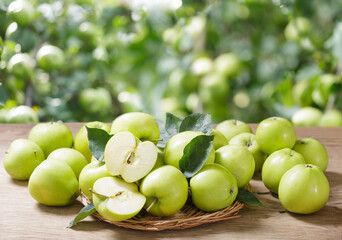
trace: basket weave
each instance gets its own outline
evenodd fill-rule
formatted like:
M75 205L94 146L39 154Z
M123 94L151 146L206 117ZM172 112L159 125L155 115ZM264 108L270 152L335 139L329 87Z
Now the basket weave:
M219 211L213 212L206 212L202 211L195 207L191 200L191 197L189 197L184 207L177 213L171 216L167 217L158 217L152 216L143 209L137 215L130 219L124 221L120 221L116 222L110 221L104 218L96 212L92 215L99 219L114 225L125 228L147 231L159 231L175 229L179 230L184 229L195 227L203 224L221 221L225 220L239 217L238 212L243 208L244 204L240 202L236 201L229 207ZM85 206L89 204L90 200L81 192L81 201Z

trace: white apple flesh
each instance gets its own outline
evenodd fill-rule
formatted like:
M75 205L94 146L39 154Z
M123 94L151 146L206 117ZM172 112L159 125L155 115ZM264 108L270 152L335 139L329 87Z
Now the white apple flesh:
M142 142L131 133L126 131L124 131L116 134L110 139L106 145L105 149L104 156L106 160L106 166L109 173L113 176L117 176L121 175L123 179L127 182L133 182L137 181L147 175L155 165L158 156L158 152L157 148L154 143L148 141Z
M93 196L92 196L95 209L105 218L111 221L121 221L126 220L138 214L143 207L145 203L146 199L144 195L139 192L136 184L132 183L128 183L123 180L116 177L104 177L99 179L94 183L93 188Z

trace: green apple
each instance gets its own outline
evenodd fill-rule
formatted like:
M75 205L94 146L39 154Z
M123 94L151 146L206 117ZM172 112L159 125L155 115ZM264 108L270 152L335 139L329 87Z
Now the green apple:
M318 109L313 107L305 107L296 111L292 117L292 121L295 126L319 126L320 122L321 122L322 114L321 110Z
M62 68L63 67L65 63L65 59L64 52L59 48L55 46L51 45L43 45L38 51L36 56L37 62L39 67L46 71L58 70Z
M237 182L235 178L231 172L225 168L220 165L216 164L207 164L194 176L190 179L190 184L192 200L196 207L201 210L210 212L220 210L229 206L235 201L238 191Z
M316 166L308 164L301 164L295 166L285 173L281 179L279 186L279 199L281 203L285 208L287 210L294 213L305 214L310 214L319 211L326 203L328 199L329 195L329 183L326 177L320 168Z
M216 129L223 134L226 138L228 142L229 142L231 138L241 133L252 133L252 131L250 127L245 123L241 121L237 120L225 120L217 125Z
M300 17L296 17L298 18L295 18L289 22L284 31L285 37L287 40L294 41L298 41L302 39L300 38L306 37L310 32L312 28L310 21L306 18Z
M165 165L164 162L164 156L163 152L161 152L158 148L158 156L155 164L151 170L147 175L153 171L159 168L160 167ZM140 186L143 179L141 179L135 182L138 186Z
M188 183L186 179L181 171L174 167L169 165L164 165L166 166L162 166L148 174L143 180L140 186L140 192L146 196L146 202L145 207L151 215L163 217L172 215L178 212L185 204L188 197Z
M200 99L204 102L202 103L208 104L212 103L214 101L221 101L221 100L226 98L230 90L230 86L226 78L222 75L218 73L214 72L215 73L210 73L205 75L201 80L200 82L199 93Z
M81 91L79 97L79 101L81 106L83 110L91 114L105 115L106 114L111 110L112 106L112 100L110 92L107 89L100 87L96 88L88 88Z
M312 93L313 89L311 84L309 80L306 79L298 81L295 85L294 85L292 93L293 93L294 102L299 105L302 106L310 106L312 103Z
M146 176L151 170L154 166L157 160L158 154L158 150L154 143L147 141L142 142L130 132L126 131L122 131L115 134L107 143L105 147L104 154L107 169L109 173L113 176L120 176L127 182L134 182L139 180Z
M264 162L267 156L266 154L262 152L256 140L256 138L254 134L250 133L242 133L233 137L229 142L230 145L237 145L246 146L251 153L252 153L255 163L255 172L261 170Z
M162 35L163 41L169 45L174 46L172 47L177 48L179 44L181 37L181 31L178 26L171 28L166 28Z
M9 61L7 67L8 71L13 74L17 77L21 78L22 80L26 80L31 78L33 73L34 63L34 61L30 55L26 53L18 53L14 55L13 55Z
M17 139L12 142L4 158L4 167L7 173L16 179L21 180L28 180L33 171L45 158L44 154L40 147L34 142L26 139Z
M95 181L93 185L93 195L92 197L94 206L97 211L101 215L105 218L111 221L121 221L126 220L138 214L143 207L146 201L145 196L139 192L136 184L132 183L128 183L121 179L116 177L103 177Z
M327 111L323 114L323 115L321 119L320 126L333 127L333 126L337 127L342 126L342 112L336 109L332 109Z
M90 22L83 22L79 27L78 29L80 38L82 38L85 42L86 43L93 47L98 46L99 41L103 34L103 30L101 26Z
M241 64L239 58L233 53L226 53L219 55L214 61L214 66L216 71L226 76L232 76L237 75L241 68Z
M69 148L60 148L55 150L48 155L47 160L52 159L59 161L62 161L66 163L71 167L75 174L78 180L81 171L88 163L88 162L82 154L76 150Z
M171 96L173 97L167 97L162 99L160 103L161 108L162 112L164 115L168 112L179 117L181 117L183 118L187 116L187 114L184 110L184 107L181 102L179 98L180 97Z
M174 166L175 167L179 169L180 169L179 165L179 161L182 159L184 149L189 142L194 138L200 135L204 135L205 134L201 132L191 131L185 131L175 135L170 138L165 147L164 154L164 160L165 164ZM213 147L206 161L206 163L213 163L215 159L215 150Z
M15 47L20 47L21 52L26 53L30 53L34 48L39 40L40 36L38 32L33 28L18 25L16 22L11 22L13 23L9 24L6 30L5 35L6 43L10 42L12 44L16 43ZM5 21L4 24L6 24Z
M301 164L305 164L305 160L303 156L299 153L289 148L285 148L274 152L266 159L262 168L262 180L264 184L270 191L274 193L278 193L278 188L280 180L284 173L296 165Z
M327 105L331 92L331 90L335 84L339 82L339 78L335 75L331 74L322 74L315 83L314 89L312 93L312 98L315 103L319 106L324 107Z
M214 100L213 98L212 102L203 105L205 113L211 114L213 123L214 122L218 122L223 120L221 119L227 119L228 117L229 108L230 108L229 106L220 104L221 101L222 103L222 100Z
M325 171L328 165L328 155L327 151L323 145L318 140L311 138L304 138L297 140L295 145L293 148L293 150L303 155L304 159L307 164L311 164L320 167L323 172Z
M180 93L185 91L192 92L196 91L196 90L198 86L198 77L197 77L186 72L184 69L180 68L175 68L170 74L170 76L168 80L168 84L170 88L169 90L171 91L180 92Z
M8 112L10 112L6 109L0 109L0 123L7 123L8 121Z
M121 131L128 131L135 135L138 138L142 140L148 140L153 141L158 140L160 136L159 127L157 123L153 117L149 114L140 112L129 112L131 113L126 113L118 117L113 121L110 134L115 134Z
M32 197L37 201L42 204L52 206L64 206L73 203L79 194L79 185L76 177L72 169L69 165L64 162L50 159L52 160L43 161L33 172L29 180L28 185L29 191Z
M108 177L112 176L108 173L105 163L99 161L94 158L93 157L94 160L87 164L82 170L79 176L79 186L81 190L86 197L91 200L92 198L92 194L89 190L89 189L93 189L93 184L94 186L95 181L103 177Z
M216 129L213 129L211 133L211 135L214 135L213 146L215 150L216 150L223 146L228 145L228 142L224 135Z
M165 165L164 162L164 153L162 152L158 149L158 154L157 159L154 166L153 167L151 171L155 170L160 167Z
M8 113L7 120L8 123L38 123L39 121L37 113L31 108L28 106L23 105L11 109Z
M86 126L90 128L96 128L101 129L107 132L108 134L110 131L110 126L102 122L97 121L93 121L93 122L86 123L86 124L82 126L75 136L74 145L75 150L76 150L83 154L87 161L90 162L92 157L92 155L89 148L88 134L86 128Z
M73 138L71 131L66 125L58 122L49 122L47 123L39 123L34 126L30 131L28 139L32 140L38 144L44 152L45 156L47 156L53 151L59 148L72 148Z
M19 24L23 25L27 25L33 21L35 13L35 11L34 7L30 1L24 0L15 0L10 3L7 9L7 15L13 20Z
M259 145L261 150L265 153L269 155L275 151L285 148L292 148L296 141L296 133L294 128L292 124L287 119L279 117L272 117L264 120L259 124L256 130L256 140Z
M195 75L201 75L206 74L212 72L212 71L214 67L212 59L208 57L200 57L196 59L195 59L192 64L190 70L191 68L191 72Z
M239 145L228 145L223 147L222 147L215 152L215 163L221 165L230 171L236 179L238 188L242 188L250 181L253 176L255 169L255 162L252 154L247 147Z

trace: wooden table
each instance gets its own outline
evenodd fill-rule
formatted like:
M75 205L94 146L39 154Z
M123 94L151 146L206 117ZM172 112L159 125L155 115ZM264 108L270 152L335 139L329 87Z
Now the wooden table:
M124 229L99 221L92 217L87 218L71 229L65 228L84 205L77 201L70 206L64 207L50 207L39 204L33 200L28 191L27 181L20 181L12 179L5 171L3 167L3 159L6 151L12 141L18 138L27 138L29 131L33 125L27 124L0 124L0 206L1 210L0 223L0 239L115 239L169 239L173 238L186 239L200 238L205 239L234 239L238 238L245 239L342 239L342 128L327 128L313 127L296 129L298 137L314 137L323 143L328 151L330 161L326 174L330 184L330 195L327 205L320 211L311 215L300 215L280 212L283 208L278 199L270 194L257 195L264 207L259 207L247 205L240 211L241 217L225 221L203 225L191 229L174 231L148 232ZM253 191L267 191L260 179L260 175L256 175L251 182ZM69 123L70 130L75 134L80 127L81 123ZM256 125L251 125L254 130Z

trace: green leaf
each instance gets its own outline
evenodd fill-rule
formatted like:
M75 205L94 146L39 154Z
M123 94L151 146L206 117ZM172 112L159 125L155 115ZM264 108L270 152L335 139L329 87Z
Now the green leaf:
M73 220L69 223L68 228L70 228L74 226L79 222L93 213L97 211L96 210L92 202L91 203L81 209L80 211Z
M174 115L170 113L166 113L166 118L165 127L166 131L169 135L171 137L179 132L179 128L183 120Z
M259 206L263 206L260 201L256 198L254 194L248 190L244 189L239 189L236 199L236 200L240 202L244 202L249 204Z
M210 134L213 128L213 123L211 122L211 118L210 114L200 113L192 114L182 119L170 113L166 113L166 121L164 126L162 121L157 121L160 131L160 135L163 140L156 145L159 147L164 148L167 142L170 138L178 133L185 131L198 131L208 135Z
M0 106L4 106L6 102L8 99L8 94L3 84L0 81Z
M186 146L183 151L183 155L179 163L180 168L186 178L190 178L196 174L203 166L209 155L213 147L213 141L214 137L213 135L209 136L205 135L199 135L191 140Z
M325 47L326 47L331 50L332 54L337 58L340 60L342 60L342 22L338 22L335 27L334 31L330 39L328 39L325 43Z
M100 161L103 161L104 150L106 145L108 141L113 135L108 134L107 132L101 129L95 128L90 128L86 126L88 136L89 146L90 151L95 158Z
M156 120L157 124L158 124L160 133L160 137L162 140L157 143L157 147L161 148L165 148L166 143L167 143L170 138L170 136L167 132L165 128L165 124L164 122L160 120Z
M188 116L184 118L179 127L179 132L188 131L197 131L202 132L208 136L211 132L213 128L213 124L211 120L211 116L210 114L202 113L196 113Z
M3 43L1 36L0 37L0 59L1 61L3 50L3 46L4 48Z

